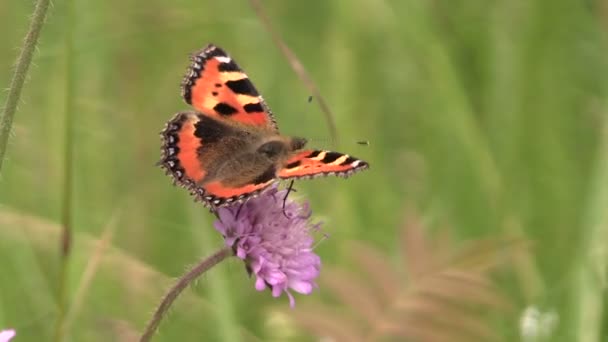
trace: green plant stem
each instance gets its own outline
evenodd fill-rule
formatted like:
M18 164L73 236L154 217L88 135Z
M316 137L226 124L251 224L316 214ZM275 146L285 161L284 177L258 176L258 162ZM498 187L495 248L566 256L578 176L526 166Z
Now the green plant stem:
M575 279L577 292L573 294L574 306L577 311L578 327L576 341L585 342L602 341L602 328L605 314L604 309L606 284L608 283L608 213L606 209L608 205L608 120L605 120L601 133L601 141L598 151L598 157L590 185L590 197L587 205L588 211L585 217L585 229L580 233L586 233L582 248L583 254L580 259Z
M197 278L211 268L228 257L234 255L233 251L231 247L225 247L203 260L184 275L178 281L169 291L162 300L160 305L147 325L140 339L140 342L146 342L150 340L156 331L163 318L173 303L184 289Z
M41 30L44 23L50 0L38 0L36 3L29 30L25 38L24 43L17 61L16 66L9 88L8 93L0 121L0 171L1 171L14 116L19 100L21 93L38 39Z
M74 110L74 65L73 42L74 9L72 0L66 0L65 38L65 104L64 121L65 127L63 180L62 203L62 211L61 215L62 229L60 239L60 268L58 282L58 312L55 329L54 341L57 342L63 341L66 329L65 320L68 309L69 259L72 243L72 195L73 191L72 187L73 169L72 165L73 157L73 121L72 114Z

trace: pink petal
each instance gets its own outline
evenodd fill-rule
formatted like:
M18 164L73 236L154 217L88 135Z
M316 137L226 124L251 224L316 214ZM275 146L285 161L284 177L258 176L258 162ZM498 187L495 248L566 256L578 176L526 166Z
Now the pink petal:
M285 293L286 292L289 298L290 303L290 307L293 308L295 307L295 299L292 294L288 291L286 289Z
M237 249L237 257L243 260L247 257L247 253L246 252L243 248L239 247Z
M287 276L282 272L278 270L272 270L271 272L264 277L267 283L271 285L275 285L283 283L287 281Z
M266 289L266 284L263 278L261 277L257 277L255 285L256 290L261 291L262 291Z
M289 283L289 287L295 291L302 294L309 294L313 291L313 286L310 282L306 281L293 281Z
M10 330L6 330L0 331L0 342L7 342L11 340L16 334L15 330L9 329Z
M276 298L277 297L279 297L282 293L284 289L284 287L282 286L280 286L276 285L278 286L273 286L272 291L272 296Z

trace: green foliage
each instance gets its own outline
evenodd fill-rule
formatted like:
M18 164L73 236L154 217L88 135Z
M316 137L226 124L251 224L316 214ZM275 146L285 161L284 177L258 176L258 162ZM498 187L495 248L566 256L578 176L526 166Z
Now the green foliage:
M439 247L447 229L455 249L466 241L476 246L512 235L529 242L527 252L506 260L509 266L485 278L510 309L487 305L485 317L472 316L480 330L507 341L519 339L519 319L526 306L555 311L560 318L550 341L596 341L607 337L604 314L608 231L606 115L608 7L603 2L566 0L440 1L404 0L262 1L271 23L307 70L333 112L340 140L332 143L323 113L305 100L310 95L246 0L208 1L76 1L52 3L15 115L0 180L0 326L18 330L17 342L53 340L61 316L66 341L129 341L139 334L170 284L191 265L223 244L211 225L213 217L154 166L160 155L158 133L173 114L188 107L180 99L179 86L190 53L211 42L225 48L245 69L275 113L282 133L310 137L312 146L335 148L369 161L372 169L346 180L331 178L297 182L298 194L310 200L314 214L324 220L330 238L316 247L324 262L319 291L310 297L298 296L296 310L284 312L288 300L257 292L240 262L221 263L181 296L161 326L156 341L245 340L307 340L316 334L299 328L298 316L312 304L322 308L340 304L340 289L354 270L370 267L351 255L368 256L380 248L388 270L400 273L399 255L431 250L428 261L449 250L397 243L402 221L413 216L404 208L419 207L424 235ZM13 67L33 10L32 1L0 1L0 86L9 87ZM64 265L59 237L66 222L73 229L72 250ZM395 283L396 291L407 291L408 281ZM68 219L61 213L71 195ZM369 139L369 148L352 142ZM357 311L348 305L342 308L347 315ZM459 300L475 304L475 297L464 297ZM337 323L347 318L334 315ZM350 240L365 241L361 247Z

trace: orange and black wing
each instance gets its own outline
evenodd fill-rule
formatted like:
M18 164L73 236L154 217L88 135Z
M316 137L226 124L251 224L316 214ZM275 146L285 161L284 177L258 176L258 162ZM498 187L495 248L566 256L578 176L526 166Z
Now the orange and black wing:
M234 61L221 49L211 44L192 56L192 62L182 82L182 95L185 101L204 114L223 119L233 120L242 124L265 128L277 132L277 125L270 110L247 76Z
M369 164L362 160L342 153L322 150L304 150L298 152L293 156L287 160L283 168L279 170L278 175L281 179L304 178L313 178L318 176L333 175L347 177L356 172L368 168Z

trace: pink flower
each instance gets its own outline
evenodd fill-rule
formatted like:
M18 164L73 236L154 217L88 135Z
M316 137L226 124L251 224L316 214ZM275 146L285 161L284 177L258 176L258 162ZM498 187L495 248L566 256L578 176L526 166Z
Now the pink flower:
M9 342L16 334L15 330L9 329L8 330L4 330L0 331L0 342Z
M294 201L287 200L283 211L283 200L287 190L278 191L276 186L242 204L236 204L232 206L219 208L217 212L219 220L214 223L215 228L224 236L226 245L232 247L239 258L245 261L248 270L256 277L255 287L259 292L269 287L274 297L278 297L284 292L288 294L292 308L296 302L289 290L304 294L310 294L316 286L315 280L319 274L321 262L319 256L314 253L312 248L314 240L310 233L319 230L319 224L312 224L310 218L311 212L307 204L300 204Z

